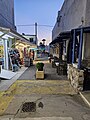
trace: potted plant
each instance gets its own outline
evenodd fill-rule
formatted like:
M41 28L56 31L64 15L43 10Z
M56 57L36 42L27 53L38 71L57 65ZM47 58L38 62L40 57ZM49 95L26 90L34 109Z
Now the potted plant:
M36 65L36 67L38 70L39 71L43 71L44 63L41 62L40 64L39 61Z
M44 73L43 66L44 68L44 63L41 62L40 64L39 61L36 65L37 70L36 73L36 79L44 79Z

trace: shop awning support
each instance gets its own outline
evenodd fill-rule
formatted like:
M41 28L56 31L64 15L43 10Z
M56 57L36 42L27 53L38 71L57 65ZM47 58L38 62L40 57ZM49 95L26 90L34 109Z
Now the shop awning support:
M72 65L75 61L75 45L76 33L75 29L74 28L73 37L73 47L72 51L73 49L72 54Z
M80 32L80 36L79 49L79 54L78 59L79 57L78 62L78 66L79 70L81 66L82 55L82 51L83 39L83 30L82 28Z
M8 60L9 60L8 55L8 50L7 43L7 39L3 39L4 49L4 69L8 70L9 69Z

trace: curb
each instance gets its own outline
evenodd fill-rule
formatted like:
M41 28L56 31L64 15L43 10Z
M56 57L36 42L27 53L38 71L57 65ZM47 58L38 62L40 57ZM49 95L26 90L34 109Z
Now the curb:
M80 91L79 93L81 97L88 106L90 107L90 103Z

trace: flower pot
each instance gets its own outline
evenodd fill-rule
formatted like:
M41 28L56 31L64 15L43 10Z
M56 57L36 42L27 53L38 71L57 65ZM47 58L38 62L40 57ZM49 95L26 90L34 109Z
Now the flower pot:
M38 71L37 69L36 74L36 79L43 80L44 78L44 71Z
M38 71L43 71L43 66L42 68L38 68Z

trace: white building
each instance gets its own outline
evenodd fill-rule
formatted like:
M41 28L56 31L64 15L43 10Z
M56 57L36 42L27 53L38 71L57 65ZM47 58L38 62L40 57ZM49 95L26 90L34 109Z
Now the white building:
M77 68L78 69L81 70L83 66L84 67L90 67L90 6L90 0L64 0L64 2L61 8L58 12L58 17L57 15L56 23L52 31L52 44L51 42L52 47L51 51L53 55L55 55L61 59L62 56L65 55L66 55L67 58L69 58L70 62L73 66L74 67L69 68L69 71L71 68L71 72L73 73L77 72L75 73L79 74L78 72ZM70 74L69 78L71 79L73 76L72 83L73 84L75 84L74 87L78 88L79 87L79 83L76 82L76 85L73 79L76 75L70 73L70 71L69 72ZM78 76L76 80L77 81L79 81L79 76ZM82 71L80 71L80 75L82 73ZM90 86L90 82L86 84L89 84ZM65 48L66 46L66 50L64 50ZM76 67L77 69L73 69ZM83 75L83 74L81 75L82 77ZM66 52L65 54L63 53ZM90 90L90 87L89 88Z
M0 67L2 68L3 65L3 68L0 75L0 78L2 73L4 78L5 76L5 74L3 74L3 70L6 71L4 70L8 71L12 65L12 64L9 53L10 50L13 49L17 48L20 53L20 58L23 59L24 59L24 54L23 56L24 50L24 49L28 48L34 45L27 40L29 39L27 39L18 33L16 30L14 22L14 0L0 0Z

